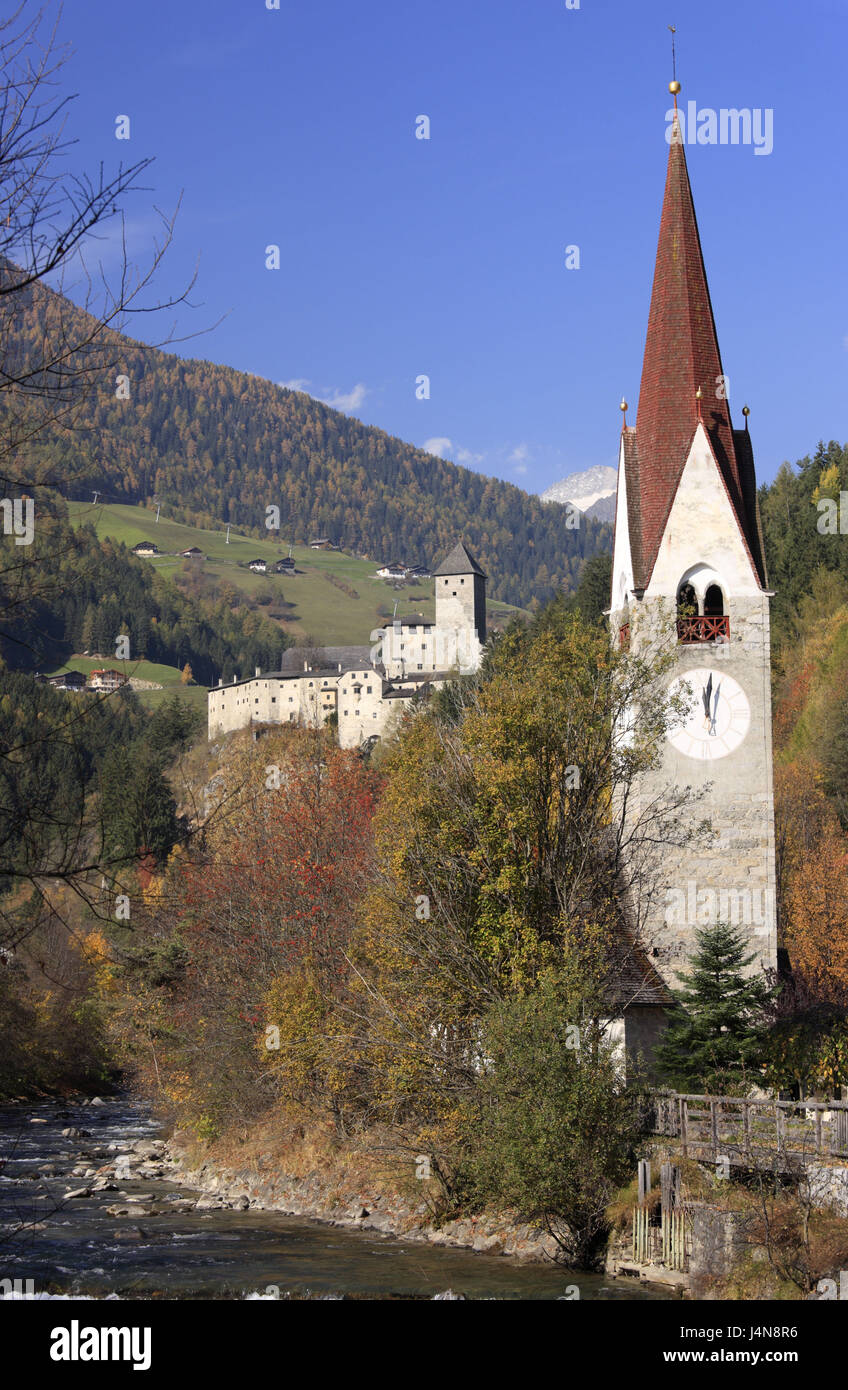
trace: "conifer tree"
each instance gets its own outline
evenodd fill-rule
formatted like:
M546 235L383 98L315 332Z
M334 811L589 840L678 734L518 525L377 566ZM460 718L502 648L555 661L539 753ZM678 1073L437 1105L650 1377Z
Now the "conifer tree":
M684 986L675 992L676 1007L664 1038L655 1051L655 1065L663 1082L682 1092L726 1093L746 1088L758 1078L765 1051L765 1013L776 992L761 975L751 976L745 973L756 957L746 953L745 935L732 925L721 923L696 930L696 949L689 971L680 976Z

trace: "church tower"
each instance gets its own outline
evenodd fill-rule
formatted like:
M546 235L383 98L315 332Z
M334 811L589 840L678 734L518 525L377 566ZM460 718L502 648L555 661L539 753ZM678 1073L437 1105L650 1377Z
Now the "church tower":
M695 794L679 814L690 829L709 821L682 849L657 848L648 886L635 906L649 956L671 985L693 951L695 928L721 921L741 927L762 969L776 965L775 871L768 590L747 407L744 428L733 428L676 106L679 83L671 83L675 108L635 428L624 421L620 443L610 618L613 641L644 655L667 648L674 660L665 682L684 696L688 713L668 734L661 768L641 779L634 801L644 810L662 792L690 787Z

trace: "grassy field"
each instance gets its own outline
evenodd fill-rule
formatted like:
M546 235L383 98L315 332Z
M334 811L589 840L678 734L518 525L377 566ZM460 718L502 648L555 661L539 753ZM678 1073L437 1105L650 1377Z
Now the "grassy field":
M69 662L45 674L52 675L74 670L89 674L93 669L100 668L114 669L132 677L161 684L162 690L136 690L137 697L148 709L153 709L175 693L205 714L207 690L206 686L181 684L181 671L175 667L146 661L135 662L110 659L73 656Z
M337 552L320 552L296 545L291 552L300 573L294 576L260 575L239 567L239 563L260 557L271 563L290 553L287 542L275 539L257 540L231 530L228 545L225 529L207 531L162 519L156 524L154 510L123 504L101 505L73 502L68 504L73 524L92 523L98 535L124 542L131 547L142 540L152 540L165 554L147 561L168 578L178 574L186 562L172 553L197 546L207 558L202 562L205 573L256 598L263 594L290 605L281 626L299 642L308 637L317 644L368 644L371 630L385 620L377 611L380 606L392 608L397 599L399 614L414 613L434 619L434 587L432 579L399 591L376 576L377 564L396 557L379 557L374 563ZM518 610L494 601L486 606L495 619L507 617ZM344 592L333 580L346 584L355 594Z

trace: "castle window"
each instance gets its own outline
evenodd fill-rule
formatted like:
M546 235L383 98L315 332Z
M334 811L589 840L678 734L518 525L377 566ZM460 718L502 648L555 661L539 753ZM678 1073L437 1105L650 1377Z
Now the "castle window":
M704 616L721 616L724 614L724 600L722 592L719 586L715 584L711 584L706 591L704 599Z

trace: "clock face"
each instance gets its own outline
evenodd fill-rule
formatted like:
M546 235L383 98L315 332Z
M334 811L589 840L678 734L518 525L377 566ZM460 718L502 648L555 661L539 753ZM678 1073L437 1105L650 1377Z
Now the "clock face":
M738 682L724 672L705 668L697 668L686 672L671 684L669 694L685 694L689 708L688 713L668 734L672 746L684 755L701 761L721 758L734 751L744 739L750 723L750 707L744 691Z

